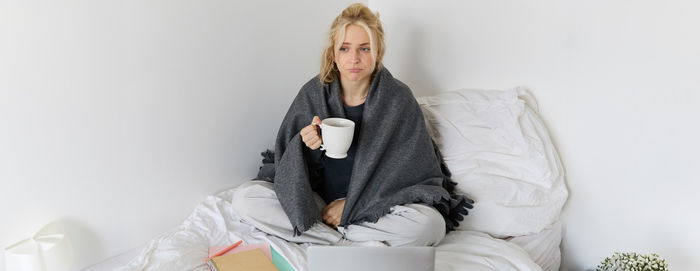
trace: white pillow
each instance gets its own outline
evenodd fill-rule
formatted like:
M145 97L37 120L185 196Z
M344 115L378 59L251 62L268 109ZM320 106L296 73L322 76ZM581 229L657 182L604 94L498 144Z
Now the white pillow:
M557 221L562 207L569 195L564 180L564 169L542 121L537 114L537 105L531 94L521 87L506 91L488 90L459 90L426 97L418 98L429 132L438 145L460 193L466 194L476 202L469 215L460 223L459 230L474 230L488 233L497 237L516 236L537 233Z

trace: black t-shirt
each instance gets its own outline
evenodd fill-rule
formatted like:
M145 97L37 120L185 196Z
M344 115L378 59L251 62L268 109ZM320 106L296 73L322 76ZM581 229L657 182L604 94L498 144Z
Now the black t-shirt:
M334 200L346 197L353 168L361 124L364 104L352 107L344 106L346 118L351 120L355 123L353 141L347 153L347 157L340 159L331 158L324 155L316 155L317 163L312 163L312 167L319 167L316 172L318 172L320 179L316 190L327 204Z

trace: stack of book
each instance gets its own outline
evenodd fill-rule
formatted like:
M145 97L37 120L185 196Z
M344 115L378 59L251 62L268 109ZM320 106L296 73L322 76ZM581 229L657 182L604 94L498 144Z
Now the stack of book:
M206 261L211 271L253 270L268 271L295 271L293 267L278 253L267 243L259 244L255 244L241 245L242 241L239 241L233 245L228 247L209 247L209 256Z

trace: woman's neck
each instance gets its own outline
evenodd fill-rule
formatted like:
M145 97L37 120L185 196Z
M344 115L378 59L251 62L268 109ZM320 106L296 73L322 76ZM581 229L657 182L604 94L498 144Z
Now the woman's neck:
M357 82L352 81L348 82L341 80L341 90L343 103L347 106L356 106L364 103L368 94L370 85L370 79Z

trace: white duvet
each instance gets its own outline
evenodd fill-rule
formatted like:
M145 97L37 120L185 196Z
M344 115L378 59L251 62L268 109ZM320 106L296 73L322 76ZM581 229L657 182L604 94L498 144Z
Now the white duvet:
M538 115L537 102L526 89L517 88L508 91L484 90L458 90L418 99L431 135L438 145L457 185L458 190L476 200L475 207L461 224L458 231L451 232L437 248L436 261L437 270L559 270L561 230L558 220L560 211L568 196L564 178L564 169L544 124ZM203 263L209 246L225 246L241 239L248 243L268 242L298 270L306 270L305 244L289 243L279 238L268 235L241 221L230 206L234 188L209 197L195 209L182 225L151 240L136 258L120 270L208 270Z
M240 240L250 244L268 242L299 271L306 270L306 248L309 244L299 244L287 242L274 236L268 235L241 221L232 210L231 203L235 188L206 198L181 225L171 231L164 233L148 242L138 256L127 265L116 270L193 270L208 271L204 261L210 246L225 246ZM441 244L436 249L436 270L444 271L455 270L542 270L540 266L534 262L524 249L512 242L493 238L486 234L474 231L455 231L448 234Z

